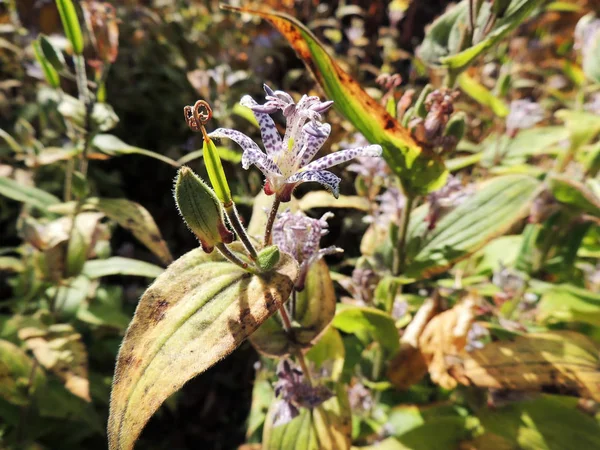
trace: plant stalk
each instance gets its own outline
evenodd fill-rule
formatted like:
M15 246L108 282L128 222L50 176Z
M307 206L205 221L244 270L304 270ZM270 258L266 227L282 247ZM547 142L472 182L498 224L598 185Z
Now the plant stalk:
M398 276L404 269L406 254L406 239L409 225L410 217L415 198L415 195L408 195L406 199L406 203L402 211L398 240L394 254L393 267L393 275Z
M241 222L239 215L234 203L231 203L229 206L225 207L229 220L234 230L248 252L249 256L252 261L256 261L257 257L257 252L249 237L247 232L245 228Z
M266 226L264 238L264 247L271 245L272 239L272 230L277 214L281 201L277 195L273 202Z

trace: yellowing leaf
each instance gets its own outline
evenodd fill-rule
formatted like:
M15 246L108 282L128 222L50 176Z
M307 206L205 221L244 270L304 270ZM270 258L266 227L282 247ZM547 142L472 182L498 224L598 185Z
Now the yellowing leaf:
M321 260L311 266L308 273L304 290L296 294L296 304L294 313L290 314L293 318L292 327L289 333L284 330L280 317L276 315L268 319L250 338L252 345L261 353L271 356L282 356L290 353L297 349L307 348L316 343L322 333L332 320L335 314L336 300L334 288L327 264ZM291 308L294 301L290 300L287 307Z
M159 230L154 220L148 211L140 204L124 199L114 199L92 198L86 203L101 211L124 228L130 230L135 237L159 258L165 264L169 264L173 259L167 246L161 235Z
M65 324L55 324L46 329L30 327L20 329L18 335L32 352L39 363L44 367L55 374L63 381L65 388L75 395L89 402L90 398L88 374L88 359L86 349L80 334L75 331L71 325Z
M488 344L482 349L461 355L461 361L449 367L450 373L461 383L485 388L561 392L600 400L600 360L597 345L584 335L569 331L555 331L544 333L537 333L518 336L513 341L498 341Z
M4 340L0 340L0 399L5 400L14 405L27 405L29 401L29 396L26 387L31 376L32 378L32 389L34 390L44 384L46 379L42 369L38 367L34 369L33 362L25 353L25 352L11 342Z
M400 177L404 190L412 194L424 194L440 188L445 181L447 173L441 158L432 151L419 146L404 127L386 111L385 107L369 96L351 76L341 68L327 52L318 40L305 26L295 19L283 13L263 9L257 10L227 6L226 9L252 14L266 19L286 38L319 83L329 98L335 101L334 105L371 143L382 145L384 157L392 170Z
M130 450L145 424L162 403L186 382L229 354L288 299L298 270L296 262L287 254L282 254L280 262L272 272L253 275L226 260L217 252L206 254L200 249L195 249L177 260L152 284L141 298L120 350L115 371L108 428L110 450ZM232 249L241 249L235 244Z

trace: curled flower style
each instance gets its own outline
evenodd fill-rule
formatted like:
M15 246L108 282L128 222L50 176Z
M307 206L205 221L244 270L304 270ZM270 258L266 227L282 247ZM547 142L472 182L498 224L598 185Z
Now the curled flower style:
M253 164L262 171L266 179L264 190L267 195L277 195L280 201L289 201L296 186L303 182L314 181L323 185L338 197L340 178L326 169L361 156L377 157L381 155L382 150L379 145L370 145L363 147L339 151L313 161L312 160L330 134L331 126L326 123L321 123L321 115L332 106L332 101L321 102L318 97L304 95L297 104L290 95L282 91L274 91L265 85L266 103L260 105L249 96L244 96L241 101L242 105L251 109L259 125L266 153L250 138L237 130L220 128L212 132L209 136L215 138L230 138L243 148L242 165L246 170ZM270 114L281 111L286 121L285 136L281 137Z
M311 265L316 262L324 256L330 254L342 252L343 250L335 246L331 246L324 249L320 248L320 238L328 233L328 228L327 219L334 215L330 212L325 214L319 219L313 219L306 216L302 212L293 213L286 211L277 215L273 230L273 243L279 246L280 250L291 254L298 262L300 266L299 274L295 284L296 289L300 291L304 288L306 276Z

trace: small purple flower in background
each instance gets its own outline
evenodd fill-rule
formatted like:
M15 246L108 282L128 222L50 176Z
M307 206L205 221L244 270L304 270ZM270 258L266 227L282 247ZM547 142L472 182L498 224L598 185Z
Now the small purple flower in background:
M333 393L324 386L320 385L313 386L304 381L304 376L301 370L291 364L289 360L285 359L278 364L277 373L278 380L274 385L275 396L279 398L277 401L273 422L274 426L284 425L296 417L300 414L299 407L312 408L317 407L327 400L333 397Z
M537 103L527 99L513 100L510 105L510 110L506 120L506 126L508 135L512 137L516 136L518 130L531 128L544 119L544 109Z
M348 397L349 403L353 413L358 414L366 414L370 412L373 407L375 403L372 396L371 391L367 388L360 382L357 382L348 388Z
M321 114L331 107L332 101L321 102L318 97L304 95L297 104L290 95L282 91L274 91L265 85L267 103L260 105L249 96L242 97L241 104L252 110L259 125L266 155L252 139L237 130L220 128L209 134L214 138L230 138L243 148L242 165L245 170L252 165L258 167L266 177L264 192L269 195L276 194L281 201L289 201L296 186L302 182L313 181L320 183L330 190L334 196L338 196L340 178L325 169L343 163L360 156L377 157L381 155L382 150L379 145L371 145L364 147L339 151L313 161L312 160L330 134L331 128L329 124L320 122ZM281 110L286 120L286 131L282 140L270 115Z
M474 322L467 334L467 343L465 349L469 352L481 349L485 346L484 342L490 335L488 329L480 324Z
M591 98L584 105L585 110L597 115L600 115L600 93L596 93L591 96Z
M429 224L429 230L434 229L438 221L445 211L458 206L470 197L474 192L474 187L471 185L464 186L459 178L450 175L445 185L440 189L428 195L429 211L426 219Z
M328 228L327 219L333 216L332 212L326 213L319 219L313 219L300 212L294 213L286 211L278 215L273 227L273 243L277 245L281 250L290 254L297 260L300 266L300 270L295 286L297 290L301 291L304 287L306 276L311 265L327 254L343 252L340 248L333 246L321 249L320 244L321 237L328 233Z

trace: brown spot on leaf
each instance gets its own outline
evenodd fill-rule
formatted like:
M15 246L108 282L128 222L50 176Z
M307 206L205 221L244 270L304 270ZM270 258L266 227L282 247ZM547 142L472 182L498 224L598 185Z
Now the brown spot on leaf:
M148 318L154 322L158 322L164 319L167 310L170 304L167 300L158 300L154 305Z

